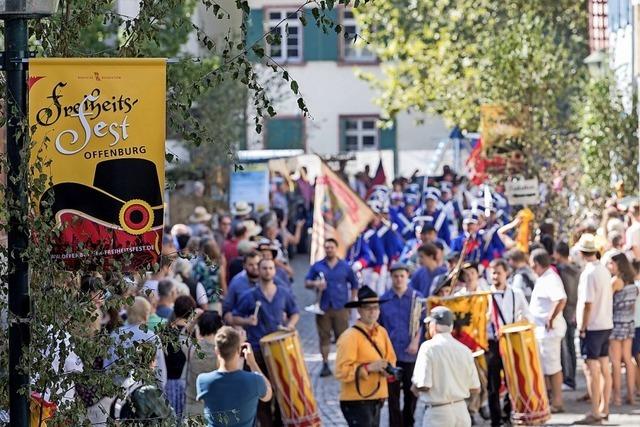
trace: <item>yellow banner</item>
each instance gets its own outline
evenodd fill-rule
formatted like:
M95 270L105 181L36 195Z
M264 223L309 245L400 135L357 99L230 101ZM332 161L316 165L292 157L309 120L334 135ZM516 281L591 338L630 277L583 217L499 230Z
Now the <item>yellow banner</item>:
M63 231L55 243L54 257L64 259L71 268L82 259L107 265L113 260L123 261L128 268L143 267L158 260L162 240L165 142L166 59L84 59L40 58L29 61L29 119L33 142L32 161L51 162L45 172L50 176L53 184L40 199L39 208L50 207Z
M502 106L494 104L485 104L480 106L481 124L481 135L483 143L483 149L487 150L494 147L503 145L507 140L520 138L523 134L524 130L524 114L520 112L516 114ZM520 107L511 105L509 109L520 109Z
M348 249L362 232L374 217L374 213L359 196L322 161L320 173L316 181L315 194L313 229L311 247L311 263L321 260L325 255L323 246L326 239L331 238L338 240L338 254L343 259Z
M486 350L488 346L487 316L490 292L477 292L471 294L452 297L429 297L427 301L427 310L437 306L444 306L450 309L454 314L454 328L453 335L459 340L470 347L474 351L479 347Z

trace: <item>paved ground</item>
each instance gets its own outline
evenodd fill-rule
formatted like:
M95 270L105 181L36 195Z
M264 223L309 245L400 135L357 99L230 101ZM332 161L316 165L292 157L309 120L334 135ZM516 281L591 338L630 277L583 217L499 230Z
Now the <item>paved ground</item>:
M298 328L301 337L305 360L312 380L315 396L318 403L323 426L347 426L340 410L338 398L339 394L339 384L333 377L321 378L319 374L321 367L321 357L319 351L314 316L303 311ZM580 419L589 409L588 404L577 402L577 398L585 393L584 377L580 371L578 378L579 382L577 391L564 392L566 413L553 416L547 426L567 426ZM292 262L296 275L294 289L298 304L301 308L314 302L315 295L311 292L304 289L303 279L308 269L308 261L305 256L299 255ZM633 406L612 407L609 422L605 425L618 426L640 426L640 404ZM385 406L383 410L381 427L388 426L388 414ZM335 347L332 347L330 358L332 365L335 360Z

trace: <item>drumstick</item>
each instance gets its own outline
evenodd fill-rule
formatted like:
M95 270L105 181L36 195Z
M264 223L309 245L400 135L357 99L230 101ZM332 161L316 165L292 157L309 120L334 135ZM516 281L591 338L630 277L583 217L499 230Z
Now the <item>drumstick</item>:
M255 306L253 317L254 316L258 317L257 316L260 309L261 303L261 301L256 301Z

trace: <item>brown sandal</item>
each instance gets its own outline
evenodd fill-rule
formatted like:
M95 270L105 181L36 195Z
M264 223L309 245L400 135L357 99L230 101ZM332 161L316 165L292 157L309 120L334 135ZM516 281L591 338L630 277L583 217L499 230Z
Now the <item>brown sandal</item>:
M585 394L581 396L576 399L577 402L588 402L590 401L590 397L588 393Z

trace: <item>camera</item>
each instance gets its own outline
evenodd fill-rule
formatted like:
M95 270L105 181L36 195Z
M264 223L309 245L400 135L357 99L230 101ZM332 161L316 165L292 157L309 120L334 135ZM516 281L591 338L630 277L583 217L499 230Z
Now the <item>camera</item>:
M387 364L385 371L387 374L398 379L402 377L403 369L400 367L395 367L390 364Z

